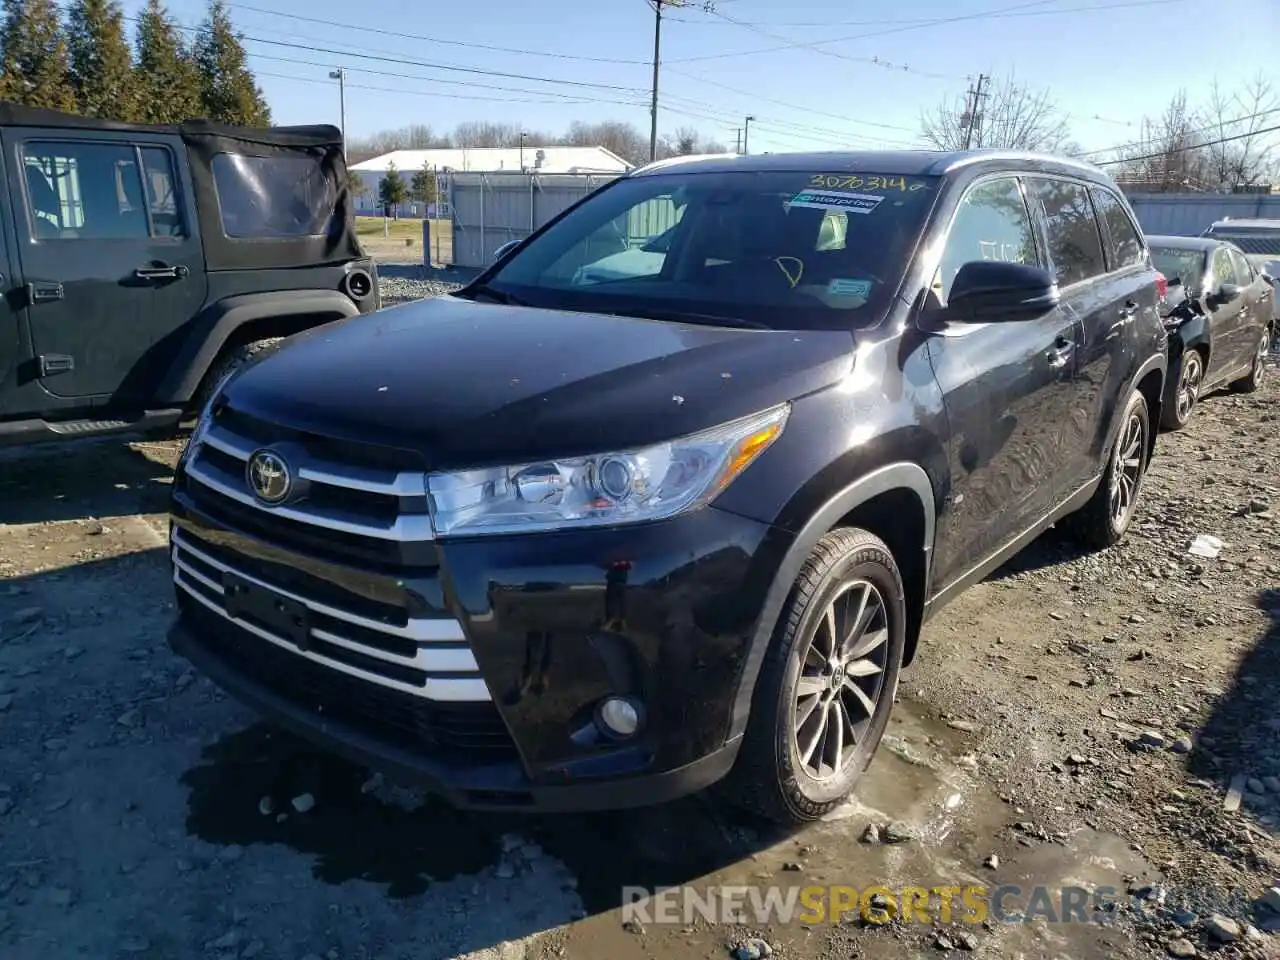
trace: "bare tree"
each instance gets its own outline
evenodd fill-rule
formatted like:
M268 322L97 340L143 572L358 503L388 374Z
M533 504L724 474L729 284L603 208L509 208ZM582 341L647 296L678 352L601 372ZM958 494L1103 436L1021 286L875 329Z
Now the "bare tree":
M674 156L685 156L701 154L723 153L728 152L724 145L712 139L705 138L696 128L682 127L660 138L658 146L658 158L663 159Z
M1068 118L1047 90L1031 88L1020 84L1012 74L994 82L984 94L972 120L973 126L970 145L975 148L989 147L1064 152L1075 152L1079 149L1071 142ZM921 118L922 137L940 151L964 149L969 123L967 96L941 103Z
M1199 120L1188 102L1186 91L1181 89L1169 102L1158 118L1143 118L1138 139L1118 149L1119 159L1125 160L1117 174L1121 181L1144 192L1178 192L1205 190L1207 183L1206 171L1201 152L1196 149L1202 135L1197 129Z
M1274 111L1280 108L1280 98L1268 80L1260 73L1239 91L1229 95L1223 93L1216 79L1212 85L1210 95L1202 111L1202 142L1206 144L1200 151L1210 184L1217 189L1229 192L1241 186L1251 186L1268 180L1276 171L1277 143L1275 138L1259 131L1274 124Z

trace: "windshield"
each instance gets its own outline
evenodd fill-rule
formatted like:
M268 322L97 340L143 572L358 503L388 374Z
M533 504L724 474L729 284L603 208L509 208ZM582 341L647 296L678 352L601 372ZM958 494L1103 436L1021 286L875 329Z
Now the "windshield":
M848 329L878 321L901 278L935 198L939 178L798 171L757 171L721 173L676 172L620 180L600 191L513 255L487 282L486 287L533 306L710 322L720 319L780 329Z
M1179 278L1183 284L1192 287L1197 286L1203 277L1205 270L1204 251L1194 249L1163 247L1151 247L1151 255L1156 268L1168 279Z

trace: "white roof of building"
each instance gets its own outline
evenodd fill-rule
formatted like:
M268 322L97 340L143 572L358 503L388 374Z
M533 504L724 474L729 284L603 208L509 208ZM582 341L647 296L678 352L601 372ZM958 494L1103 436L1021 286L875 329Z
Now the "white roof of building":
M399 150L352 165L351 170L382 173L392 164L401 172L415 172L429 166L441 171L478 172L520 171L522 157L526 169L547 173L587 173L596 172L619 173L629 170L631 165L604 147L540 146L528 145L522 148L447 148Z

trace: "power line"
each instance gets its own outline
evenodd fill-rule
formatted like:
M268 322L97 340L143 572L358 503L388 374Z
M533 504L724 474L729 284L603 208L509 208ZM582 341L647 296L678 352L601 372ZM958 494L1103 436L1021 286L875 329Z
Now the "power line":
M1219 121L1203 127L1187 131L1182 135L1190 137L1212 132L1220 127L1233 125L1280 113L1280 107L1277 107L1234 118L1230 120ZM1081 153L1081 157L1091 157L1124 149L1133 146L1132 142L1127 142ZM1242 137L1257 135L1263 131L1255 131L1241 135Z
M908 70L917 76L944 79L956 79L945 74L926 73L889 63L881 58L860 58L822 49L826 45L841 44L899 33L971 20L995 19L1035 15L1039 17L1063 13L1096 13L1102 10L1113 10L1134 6L1155 6L1182 3L1186 0L1129 0L1125 3L1087 6L1057 10L1038 10L1032 13L1018 13L1023 9L1057 2L1057 0L1033 0L1026 3L981 13L960 14L955 17L942 17L871 32L805 42L768 32L752 23L718 14L719 19L750 29L755 33L783 42L783 46L764 47L754 50L743 50L697 56L687 56L671 63L694 63L701 60L720 60L742 56L752 56L800 47L844 60L857 60L892 69ZM841 26L837 22L812 26Z
M1118 165L1165 157L1250 138L1280 131L1280 123L1273 126L1228 137L1225 137L1171 150L1164 150L1148 154L1100 162L1095 165L1100 166Z
M526 56L537 56L557 59L620 65L647 65L647 61L589 56L500 46L478 42L448 39L371 27L268 9L232 1L229 6L237 9L286 18L292 20L328 26L348 31L354 31L380 35L400 39L412 40Z
M801 106L797 104L763 96L691 73L667 66L668 71L693 80L701 84L705 84L747 97L760 102L769 103L791 110L795 110L845 122L904 132L916 133L914 129L895 125L863 120Z
M418 60L397 56L339 49L252 36L242 33L239 39L276 46L339 57L349 57L445 71L561 85L582 88L635 93L636 89L618 85L554 78ZM198 28L178 25L178 29L188 32L198 32ZM124 17L127 21L137 23L141 21L135 17Z
M494 96L474 95L451 93L440 93L422 90L414 90L346 82L345 86L347 90L355 89L417 96L474 101L552 105L574 105L590 101L568 100L528 99ZM255 71L255 75L290 81L313 83L317 82L316 78L277 73L266 71ZM619 100L620 105L634 106L637 104L624 104ZM406 77L402 79L413 79Z

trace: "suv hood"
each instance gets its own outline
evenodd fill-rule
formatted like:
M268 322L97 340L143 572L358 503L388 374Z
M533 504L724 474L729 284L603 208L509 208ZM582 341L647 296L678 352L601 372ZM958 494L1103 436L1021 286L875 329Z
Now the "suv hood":
M675 438L827 387L849 372L855 340L847 331L757 331L472 302L448 295L341 321L293 337L278 351L243 369L222 394L232 408L262 420L332 438L417 451L428 469L499 465L632 448Z

